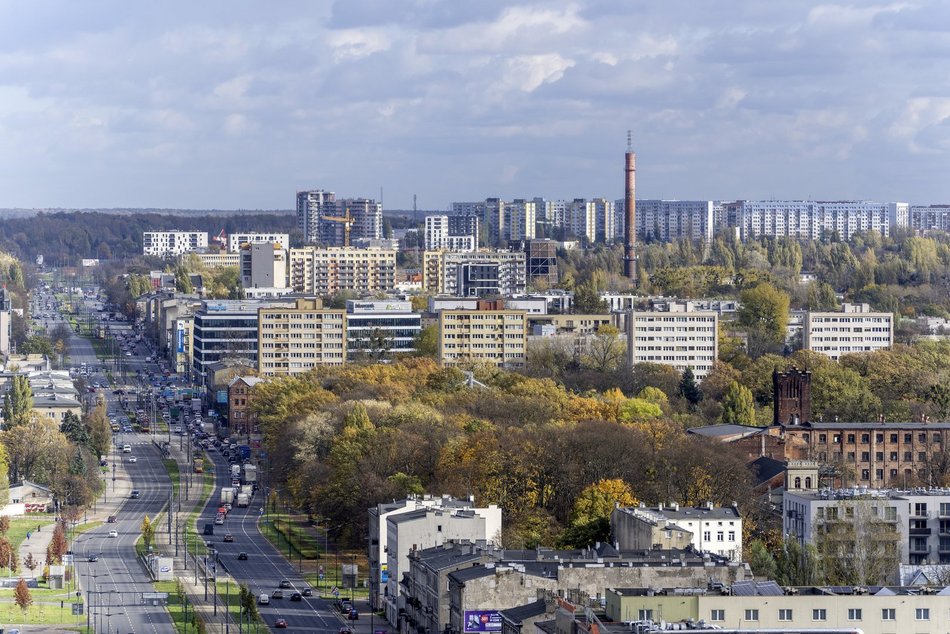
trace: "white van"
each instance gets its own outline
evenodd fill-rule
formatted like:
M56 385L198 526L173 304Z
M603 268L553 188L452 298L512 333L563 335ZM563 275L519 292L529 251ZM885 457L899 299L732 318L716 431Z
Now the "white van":
M126 443L123 447L123 453L131 453L132 451L131 445L127 444Z
M269 605L270 601L270 596L266 593L262 593L261 595L260 593L258 600L258 604L263 605Z

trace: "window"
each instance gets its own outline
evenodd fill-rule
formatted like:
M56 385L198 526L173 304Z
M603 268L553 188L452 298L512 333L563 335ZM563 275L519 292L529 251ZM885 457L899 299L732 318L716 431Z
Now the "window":
M759 609L745 609L745 619L743 620L750 621L759 621Z
M850 443L855 443L855 434L848 434L847 437L847 442Z
M735 531L729 531L728 534L728 540L731 541L735 541Z
M858 608L848 608L848 621L858 621L862 619L862 609Z
M898 434L894 433L890 434L890 442L895 443L899 442L898 441Z
M638 620L642 621L647 620L653 620L653 609L639 609L638 612Z
M892 621L896 620L896 610L893 608L882 608L882 614L881 619L887 621Z
M827 614L826 609L813 609L813 613L812 620L815 621L827 621Z
M801 487L801 478L799 477L795 477L794 482L794 488L796 489L800 489Z
M725 621L725 609L711 609L711 616L710 621Z
M704 531L703 536L704 541L711 541L711 532L709 531Z
M792 621L792 609L779 609L778 614L778 621Z
M806 477L805 480L805 488L807 489L811 489L812 487L812 481L811 477Z
M929 608L915 608L915 620L921 621L925 621L930 619L930 612Z

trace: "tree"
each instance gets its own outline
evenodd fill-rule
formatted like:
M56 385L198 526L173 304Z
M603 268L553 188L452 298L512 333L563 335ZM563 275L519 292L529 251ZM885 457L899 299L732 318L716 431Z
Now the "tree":
M781 345L785 339L789 314L790 300L787 294L768 283L761 283L754 287L743 291L740 295L740 306L736 315L738 324L747 330L749 341L749 352L751 356L756 357Z
M438 327L434 325L424 326L416 337L414 344L416 356L434 358L438 358L439 351L438 338L439 336Z
M0 517L0 535L5 535L8 533L10 526L10 520L8 516L4 515L5 516Z
M591 369L603 373L613 371L623 362L625 347L619 338L619 330L613 325L601 325L590 342L587 353L582 358L583 364Z
M576 314L604 314L608 312L608 303L601 298L592 284L588 282L580 285L576 287L573 304L573 312Z
M13 377L9 392L4 396L3 407L3 414L6 429L27 423L31 417L33 406L32 392L27 377L22 375L17 375Z
M85 427L87 428L89 436L89 441L88 445L93 454L99 459L108 453L111 447L112 439L112 432L107 413L105 402L102 402L85 415Z
M142 521L140 529L143 541L145 542L146 551L150 551L155 532L155 528L151 520L147 514Z
M75 413L70 411L65 413L61 427L61 431L70 442L82 446L88 446L90 442L90 437L86 427Z
M776 561L763 542L759 540L754 540L748 547L747 559L753 573L756 578L769 579L775 580L778 570Z
M583 524L599 519L609 519L611 513L617 504L624 507L634 505L638 502L629 485L621 479L603 479L595 483L588 485L575 500L572 524Z
M691 368L687 367L683 372L682 379L680 383L680 395L688 402L692 405L696 405L703 399L703 394L695 380L695 377Z
M723 398L723 410L719 420L721 424L755 425L755 417L754 400L751 390L733 380Z
M0 539L0 568L6 568L9 572L12 575L18 566L17 553L10 542L5 536Z
M30 571L32 577L33 575L33 571L38 567L38 563L33 556L32 552L28 552L22 564Z
M32 596L26 581L22 578L20 578L15 588L15 603L24 613L28 609L33 602Z
M190 294L194 292L194 288L187 270L184 266L178 265L175 269L175 283L176 289L179 293Z
M775 558L776 566L775 579L780 586L804 586L822 582L818 557L813 546L809 545L803 547L795 536L785 540Z
M886 515L888 505L879 500L867 498L854 498L835 507L827 507L823 517L817 520L813 531L815 548L819 556L825 576L824 582L835 585L854 585L858 586L883 585L894 581L893 577L900 563L901 551L901 536L896 521L889 521Z

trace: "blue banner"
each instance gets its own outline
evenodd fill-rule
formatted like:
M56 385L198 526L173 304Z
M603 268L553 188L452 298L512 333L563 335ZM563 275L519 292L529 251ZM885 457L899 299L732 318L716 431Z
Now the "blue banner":
M177 353L184 353L185 349L184 348L184 337L185 333L184 329L177 329Z
M469 633L492 632L500 632L502 628L502 623L499 611L489 610L485 611L479 610L470 611L466 610L464 613L464 632Z

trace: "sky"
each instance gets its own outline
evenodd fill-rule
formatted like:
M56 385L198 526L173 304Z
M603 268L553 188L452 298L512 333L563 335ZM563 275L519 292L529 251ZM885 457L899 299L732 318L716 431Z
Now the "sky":
M296 190L323 188L346 197L382 197L385 208L411 208L414 193L420 209L446 209L452 201L520 198L622 197L626 132L631 129L638 162L637 197L693 199L811 198L950 203L950 1L927 0L885 3L746 0L593 0L526 2L490 0L281 0L274 2L227 0L136 2L113 0L0 0L0 207L156 207L239 209L292 209Z

